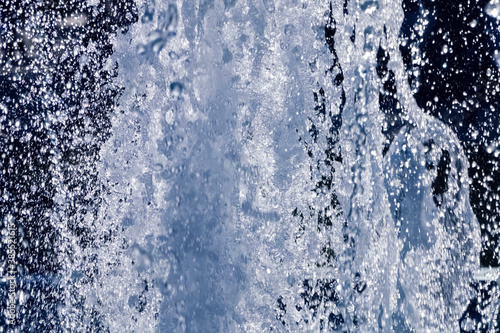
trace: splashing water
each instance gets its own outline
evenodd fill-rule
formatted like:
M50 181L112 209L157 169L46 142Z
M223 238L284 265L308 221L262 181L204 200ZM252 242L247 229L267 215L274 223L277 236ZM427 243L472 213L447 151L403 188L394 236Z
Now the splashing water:
M93 150L82 173L92 175L87 196L78 201L78 218L66 223L71 210L69 195L80 190L70 179L77 171L64 167L65 155L57 138L52 141L50 176L55 202L48 224L55 229L58 267L53 272L60 292L53 321L61 324L59 330L129 332L319 332L340 331L421 332L460 332L459 322L475 292L472 275L479 267L481 240L479 224L469 202L469 160L453 128L423 111L415 102L402 59L399 35L405 12L400 2L384 0L347 1L282 1L276 0L172 1L147 0L135 2L137 19L128 18L127 29L112 36L113 54L98 59L112 78L114 112L109 112L109 134ZM85 148L100 130L77 139ZM92 118L82 115L80 128L92 128ZM90 61L84 53L76 62L83 67ZM494 295L490 312L498 298ZM47 131L59 131L55 125Z
M458 320L470 295L470 275L478 258L478 229L468 201L466 163L458 141L440 122L431 120L408 101L404 126L383 158L383 116L378 106L377 47L382 42L387 50L397 50L397 36L402 16L401 6L375 1L328 7L315 2L290 5L277 2L251 3L237 2L146 4L157 12L146 24L138 25L118 41L116 53L125 90L121 107L129 111L114 124L114 137L103 154L104 168L123 193L130 190L129 203L114 217L128 222L125 232L131 264L121 263L123 272L107 283L116 294L116 283L132 275L123 288L136 287L136 292L123 292L124 320L135 313L141 295L148 300L143 322L137 324L137 330L154 321L147 317L156 312L157 327L163 331L262 331L274 327L297 331L318 329L343 325L345 329L390 330L398 325L416 329L457 330ZM435 169L427 169L425 164L438 166L445 153L451 172L447 174L450 191L439 194L439 206L432 200ZM405 93L397 52L390 51L401 89ZM115 320L129 328L129 321ZM330 45L320 43L325 36Z

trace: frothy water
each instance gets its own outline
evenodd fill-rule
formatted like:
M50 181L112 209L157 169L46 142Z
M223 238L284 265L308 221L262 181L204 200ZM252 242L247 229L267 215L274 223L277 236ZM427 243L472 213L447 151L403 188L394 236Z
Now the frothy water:
M407 327L416 329L455 330L470 295L470 275L478 260L478 226L468 202L466 163L458 141L440 122L431 120L411 104L403 107L409 115L385 158L382 154L385 139L380 130L384 121L377 99L382 84L376 73L378 45L382 45L397 62L397 37L402 19L402 6L375 1L341 4L268 2L260 4L237 2L214 2L140 5L156 12L117 41L115 54L125 90L120 107L126 111L113 125L114 135L103 152L103 171L129 200L113 218L124 225L127 248L116 278L103 277L112 292L126 277L124 297L103 310L103 314L114 310L116 304L128 304L114 325L132 325L126 318L137 315L141 295L147 304L136 330L154 322L161 331L210 331L327 330L331 328L392 331ZM436 172L425 164L438 166L443 150L447 152L452 189L441 198L438 208L433 200L432 182ZM402 77L401 64L389 64Z
M353 1L256 1L232 0L168 1L136 1L137 20L112 37L113 54L102 58L102 68L117 75L110 82L119 89L109 120L109 138L103 138L84 172L95 177L87 182L94 189L78 205L94 207L77 212L81 218L68 226L68 195L81 192L67 180L76 174L62 166L65 156L54 138L50 173L55 204L49 219L57 237L57 297L54 323L62 331L165 332L424 332L456 332L478 324L462 320L469 302L477 295L473 275L479 268L481 245L480 226L469 201L469 161L461 142L449 124L426 113L415 102L401 54L399 36L404 16L401 2L379 0ZM490 306L484 307L483 325L494 319L499 296L492 292ZM486 7L486 14L495 16L495 1ZM94 236L87 247L82 239L86 231ZM92 118L84 118L79 126L89 129ZM84 54L77 60L82 67L88 60ZM81 145L90 139L81 134Z

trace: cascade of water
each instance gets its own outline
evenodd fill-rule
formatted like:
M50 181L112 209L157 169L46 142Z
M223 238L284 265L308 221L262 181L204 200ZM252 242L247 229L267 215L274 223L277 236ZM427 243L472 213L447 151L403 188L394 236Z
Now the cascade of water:
M126 255L117 268L101 269L104 286L98 299L104 313L114 313L113 328L138 329L152 325L166 331L236 330L257 331L283 325L289 330L343 328L349 330L433 329L454 331L470 293L470 273L477 258L477 228L468 202L467 163L454 136L440 123L424 115L413 103L398 50L398 33L402 18L401 6L390 1L349 1L327 5L315 2L289 4L267 1L262 3L216 2L138 3L144 14L140 23L118 39L115 57L121 69L120 79L125 89L114 125L113 136L103 151L102 173L115 192L108 197L112 219L123 226L123 244L115 250ZM378 104L384 78L379 78L377 56L381 48L388 51L388 70L394 73L403 111L400 132L395 131L390 149L382 132L385 117ZM449 191L440 192L435 180L446 163ZM118 311L114 304L126 304Z
M347 101L343 119L345 129L341 141L344 160L349 198L346 204L346 246L340 264L343 268L344 298L349 316L356 327L374 327L378 324L381 330L412 328L417 330L458 331L458 321L472 292L472 271L479 265L479 227L468 202L467 161L456 137L445 125L425 115L414 104L402 70L397 41L403 9L390 2L367 1L363 3L354 2L348 10L352 16L346 20L346 35L352 31L353 40L344 39L345 43L340 49L340 59L347 77L351 78L352 86L347 88ZM403 126L390 146L387 156L383 158L382 113L379 109L378 99L381 83L377 78L377 46L390 50L388 56L395 60L388 67L397 77L398 98L403 104L401 119ZM356 289L363 284L363 293Z
M395 48L390 42L395 42L394 34L398 33L399 27L392 17L401 15L400 11L394 12L390 2L378 1L350 1L345 9L346 13L337 12L334 16L339 18L339 59L347 79L344 86L346 91L346 102L341 133L341 143L344 167L342 187L346 189L344 240L344 250L339 258L340 276L342 283L343 306L346 314L346 325L348 329L368 330L374 327L378 327L383 330L390 330L392 317L396 304L396 286L400 246L389 209L389 203L384 184L383 155L384 138L380 130L383 126L383 115L379 108L379 94L381 83L377 76L377 50L383 40L389 42L386 47Z
M362 331L399 332L412 331L455 332L472 293L472 272L479 266L479 227L469 203L468 162L456 135L444 123L424 113L415 103L399 49L399 31L404 18L400 1L386 0L303 1L268 0L139 0L124 11L121 24L108 23L113 34L93 38L73 50L79 70L54 98L59 104L48 111L46 131L50 159L45 183L51 185L51 206L44 210L55 247L38 256L54 261L52 284L61 289L39 329L59 326L60 330L78 331L101 330L135 332L297 332ZM59 21L76 26L99 20L100 12L120 11L109 3L88 1L79 17L68 16ZM95 98L88 91L74 102L68 92L95 75L89 89L100 95ZM496 2L492 2L487 13L496 17ZM6 224L15 218L1 210ZM31 238L22 246L37 249ZM60 64L69 56L61 51ZM39 270L27 260L21 264ZM129 24L128 30L113 33Z
M148 8L155 11L153 19L131 29L131 35L123 36L114 55L119 61L125 88L122 103L125 114L116 126L115 135L103 157L115 182L122 181L125 189L131 187L132 196L123 212L129 246L152 261L140 271L157 289L163 300L157 311L157 324L160 330L217 331L236 330L257 331L278 325L274 308L279 297L300 298L300 282L311 275L310 260L315 260L318 245L312 238L303 244L293 239L293 233L300 232L300 225L289 225L293 210L317 209L322 203L314 202L310 179L309 162L301 137L309 139L307 119L316 75L305 60L318 58L319 65L330 60L318 57L316 50L325 48L316 35L321 27L317 20L329 8L315 4L262 3L180 2L175 4L149 3ZM131 307L122 314L126 317L137 310ZM132 275L136 268L129 266L124 274ZM125 153L130 164L118 162ZM308 231L307 237L318 237ZM142 294L149 300L150 292ZM147 305L158 306L148 300ZM281 296L289 288L294 289Z

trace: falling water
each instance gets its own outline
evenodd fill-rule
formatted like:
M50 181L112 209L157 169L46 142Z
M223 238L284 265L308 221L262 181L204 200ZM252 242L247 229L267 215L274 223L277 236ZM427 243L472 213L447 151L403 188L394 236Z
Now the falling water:
M45 218L21 217L32 208L2 209L6 254L9 223L17 225L19 259L15 299L1 304L17 304L17 319L3 320L1 331L220 332L424 332L458 332L475 323L464 320L464 311L477 294L473 275L479 268L481 245L480 225L469 200L469 159L454 127L418 106L400 48L404 15L402 3L388 0L302 1L195 0L187 1L139 0L115 9L109 1L89 1L71 15L53 24L81 26L114 12L108 33L59 49L58 64L74 54L75 78L66 80L60 91L41 88L36 98L51 106L39 116L43 154L37 158L46 162L47 181L31 177L30 191L46 183L50 205L36 213ZM0 104L3 132L13 135L16 124L6 104ZM490 306L483 306L483 328L494 320L498 295L492 292ZM53 250L38 256L42 263L29 268L42 239ZM4 184L2 206L7 203L14 190ZM27 237L30 221L40 223L39 232ZM494 0L485 9L490 16L498 6ZM75 82L85 82L87 75L97 77L90 83L75 86ZM45 73L51 65L40 65L37 70ZM57 76L57 72L45 75L42 81ZM426 29L424 20L415 29Z

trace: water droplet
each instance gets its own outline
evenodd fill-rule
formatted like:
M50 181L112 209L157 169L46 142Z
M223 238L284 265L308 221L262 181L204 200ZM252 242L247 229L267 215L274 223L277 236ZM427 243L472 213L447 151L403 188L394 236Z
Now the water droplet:
M499 19L500 19L500 0L492 0L486 5L485 10L488 15L494 18Z

